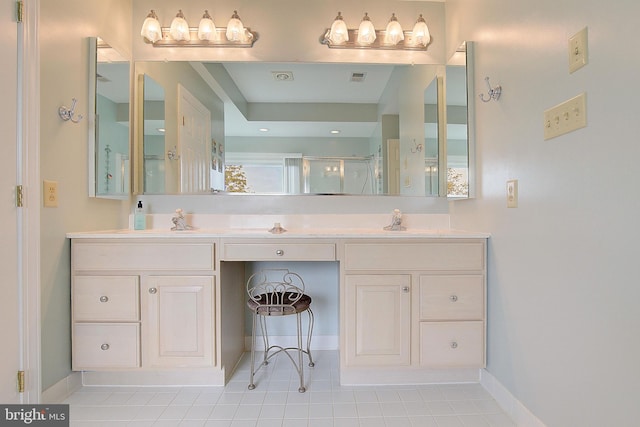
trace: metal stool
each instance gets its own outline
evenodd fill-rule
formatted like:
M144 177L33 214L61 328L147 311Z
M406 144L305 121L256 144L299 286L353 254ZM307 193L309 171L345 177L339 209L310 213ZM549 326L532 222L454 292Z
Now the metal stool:
M314 318L313 313L310 307L311 298L304 293L305 288L303 280L298 274L291 272L287 269L270 269L260 271L252 275L247 282L247 292L249 296L247 305L253 314L252 339L251 346L251 365L250 380L248 388L252 391L255 387L254 376L261 367L268 365L270 359L281 352L287 355L297 370L300 380L299 392L305 392L303 366L303 352L308 356L310 368L314 366L310 350L310 345L313 328ZM297 323L297 347L284 347L277 345L270 345L268 336L266 319L271 316L286 316L289 315L296 315ZM256 369L255 365L256 331L259 318L265 349L262 362ZM306 348L303 348L301 313L308 312L309 320ZM297 351L297 361L291 356L290 351Z

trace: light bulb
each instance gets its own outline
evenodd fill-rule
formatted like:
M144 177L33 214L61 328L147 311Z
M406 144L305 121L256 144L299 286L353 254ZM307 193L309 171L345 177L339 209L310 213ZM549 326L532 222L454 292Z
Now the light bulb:
M385 41L386 44L397 45L400 41L404 40L404 36L403 31L401 26L397 20L395 13L392 13L392 16L386 28L386 32Z
M359 26L358 31L358 37L357 39L358 43L370 45L375 41L376 37L375 29L367 13L366 12Z
M414 27L412 33L412 41L414 45L421 45L425 47L428 45L431 39L428 27L421 13Z
M199 24L198 31L198 38L201 40L211 40L215 38L216 28L214 23L212 19L207 10L205 10L204 14Z
M170 28L170 36L176 41L186 41L190 40L189 27L187 22L181 10L179 10L172 22Z
M141 35L147 40L152 43L154 43L162 39L162 34L161 27L156 14L154 10L151 10L147 16L145 20L141 29Z
M228 23L226 32L226 36L229 41L240 42L246 40L245 29L236 10L232 16Z
M338 12L338 16L337 16L332 24L331 28L329 32L328 40L333 44L343 44L349 40L348 31L346 24L343 19L341 12Z

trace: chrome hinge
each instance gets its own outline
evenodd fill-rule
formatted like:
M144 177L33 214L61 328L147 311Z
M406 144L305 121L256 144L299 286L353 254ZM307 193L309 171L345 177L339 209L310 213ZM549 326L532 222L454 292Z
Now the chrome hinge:
M19 207L23 207L24 204L23 199L23 186L21 185L17 185L16 188L16 206Z
M23 1L17 1L16 4L16 19L18 23L22 23L23 19L23 11L24 5Z
M25 372L23 371L18 371L17 376L17 382L18 392L20 393L24 393L25 383Z

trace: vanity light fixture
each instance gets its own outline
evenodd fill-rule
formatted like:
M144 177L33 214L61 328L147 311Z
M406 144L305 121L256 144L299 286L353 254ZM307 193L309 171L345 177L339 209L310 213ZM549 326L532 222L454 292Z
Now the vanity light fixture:
M372 44L375 40L377 36L376 35L375 29L366 11L365 14L359 26L358 31L358 37L357 39L358 43L368 45Z
M330 27L320 39L321 44L326 44L329 48L374 49L409 50L427 50L431 38L426 21L421 13L412 31L404 31L399 22L394 12L384 30L376 30L369 16L366 12L357 29L349 29L340 11L337 16Z
M431 39L429 30L425 20L421 13L416 23L413 28L411 42L412 40L413 45L421 45L425 47L428 45Z
M393 45L397 45L399 42L404 40L404 33L401 26L397 20L395 13L393 13L386 27L385 42L387 44Z
M154 10L151 10L147 16L143 24L141 31L141 36L142 36L151 43L154 43L162 39L162 30L157 16Z
M151 10L144 22L141 31L141 36L149 43L156 47L241 47L245 48L252 47L259 36L243 25L237 11L234 12L226 27L216 27L213 20L207 10L205 10L198 27L190 27L180 9L169 27L162 27L154 10Z
M180 9L173 20L171 24L169 33L172 39L176 41L189 41L190 39L189 25L188 24L181 9Z
M210 40L215 37L216 29L215 25L212 19L207 10L205 10L198 27L198 40Z

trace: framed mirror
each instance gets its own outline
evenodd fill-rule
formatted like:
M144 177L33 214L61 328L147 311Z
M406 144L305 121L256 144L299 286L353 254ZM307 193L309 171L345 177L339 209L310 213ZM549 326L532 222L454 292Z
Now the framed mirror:
M125 199L129 196L131 186L130 179L131 175L129 111L130 97L130 61L99 37L90 37L89 41L90 65L89 79L90 83L89 103L93 108L89 115L89 197Z
M445 68L441 65L344 64L238 63L174 62L137 62L135 74L148 76L164 87L166 95L164 148L165 194L181 192L180 180L190 169L179 135L181 116L174 94L181 85L203 103L211 102L211 131L209 192L222 191L253 194L340 194L438 196L443 194L444 177L437 176L445 170L438 133L438 108L444 96L436 90L441 81L433 78ZM394 141L398 144L398 158L391 159ZM146 185L144 191L157 194L163 189L157 185L153 191ZM167 153L174 152L179 161L168 162ZM135 174L142 182L147 173L138 170ZM135 152L149 156L151 152L145 148ZM401 135L401 129L405 130L411 127L410 135ZM399 181L395 184L389 184L395 173ZM140 137L137 143L146 144L145 138ZM222 171L226 172L223 180L218 174Z
M451 199L467 199L475 196L475 168L475 137L473 121L475 115L474 111L473 68L473 42L464 42L451 59L446 67L446 104L447 112L446 135L447 157L447 197Z

